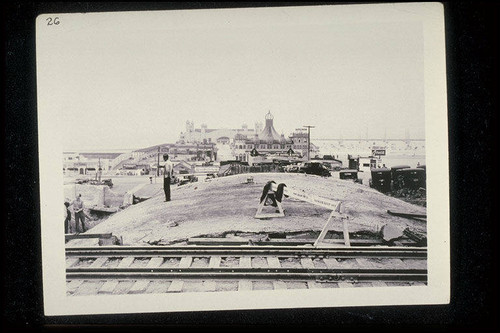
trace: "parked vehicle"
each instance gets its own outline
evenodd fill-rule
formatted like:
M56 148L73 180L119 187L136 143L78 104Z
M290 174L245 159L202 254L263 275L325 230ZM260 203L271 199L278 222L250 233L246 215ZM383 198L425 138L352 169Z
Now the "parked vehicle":
M307 162L300 168L299 172L301 173L312 174L327 177L331 176L331 174L329 170L321 163L317 162Z
M198 181L198 177L197 177L192 174L188 174L177 177L176 176L177 183L178 181L178 186L184 185L191 182L196 182Z
M290 164L284 167L284 171L286 172L295 173L299 172L302 166L303 166L300 162L299 164Z
M344 169L339 172L339 178L342 179L347 179L358 180L358 170L352 169Z
M381 192L386 193L391 191L391 169L387 168L372 168L371 171L370 187L372 187Z
M403 168L396 171L398 181L397 188L406 188L415 190L421 188L426 188L426 170L422 168Z

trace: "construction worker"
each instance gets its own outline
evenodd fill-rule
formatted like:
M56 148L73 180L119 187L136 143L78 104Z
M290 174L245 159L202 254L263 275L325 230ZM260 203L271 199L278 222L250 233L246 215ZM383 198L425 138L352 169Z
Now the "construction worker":
M70 233L70 229L71 213L69 209L70 203L67 201L64 202L65 210L65 215L66 215L64 223L65 227L65 233L68 234Z
M171 201L170 188L171 181L173 174L173 165L171 161L169 159L169 155L164 153L163 157L164 161L164 163L165 164L157 166L163 168L164 188L165 197L165 201Z
M85 219L85 214L83 210L84 208L84 204L82 200L81 199L81 194L79 194L73 202L72 204L74 213L75 215L75 227L77 232L84 232L86 231L85 224L84 225ZM79 221L81 221L82 228L81 231L79 229Z

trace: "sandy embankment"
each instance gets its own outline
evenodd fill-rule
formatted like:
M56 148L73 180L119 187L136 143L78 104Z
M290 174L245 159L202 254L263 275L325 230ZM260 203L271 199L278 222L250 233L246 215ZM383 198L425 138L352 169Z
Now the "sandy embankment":
M426 233L426 223L388 215L387 210L425 214L425 208L407 203L401 200L384 195L366 186L349 181L301 174L273 173L251 174L254 179L254 184L245 184L248 174L218 178L208 182L191 183L183 186L172 186L172 202L165 202L162 192L144 202L132 206L111 216L105 221L91 229L91 233L111 233L119 237L123 237L124 245L142 245L155 242L170 242L203 235L220 234L227 232L288 232L321 230L325 224L331 211L309 203L288 198L284 200L285 217L262 220L254 218L264 185L271 180L308 191L329 199L342 201L343 212L349 216L349 228L350 232L365 231L377 232L382 225L389 223L402 228L409 227L418 232ZM88 240L72 240L69 245L88 245ZM343 230L340 222L336 230ZM272 207L265 207L271 211Z

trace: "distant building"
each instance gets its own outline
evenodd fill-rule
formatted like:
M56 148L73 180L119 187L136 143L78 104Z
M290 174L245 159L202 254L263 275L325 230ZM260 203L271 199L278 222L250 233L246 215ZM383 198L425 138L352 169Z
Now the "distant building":
M206 124L202 124L200 128L195 128L193 121L186 121L186 130L181 133L178 141L174 146L193 144L212 144L216 145L218 154L216 161L235 160L249 162L253 160L257 162L271 155L286 155L296 157L303 155L302 150L298 153L293 150L294 141L277 132L273 123L274 117L269 111L265 117L265 127L263 128L262 123L256 122L254 128L250 128L244 123L241 128L235 129L211 129L207 128Z
M63 174L70 175L95 175L97 171L101 168L101 171L108 171L112 169L112 161L123 153L92 153L70 152L63 152Z
M297 128L289 137L293 142L292 149L296 152L300 152L303 156L307 156L308 149L310 149L310 156L314 156L319 153L319 149L312 142L308 143L309 138L308 137L307 128Z
M234 139L234 150L235 160L246 162L250 164L261 163L268 157L273 155L277 156L286 155L297 157L292 148L293 144L292 140L286 138L283 134L279 135L274 126L274 117L269 111L265 117L265 127L260 133L256 133L252 136L236 135Z
M186 128L184 132L181 132L179 139L177 143L181 144L196 143L206 143L229 144L238 133L245 136L252 136L256 133L260 133L262 130L262 124L257 122L252 130L244 123L240 129L209 129L206 124L201 124L200 128L194 128L194 122L190 121L186 121Z
M168 153L171 160L200 161L214 161L217 156L217 149L215 143L177 143L173 144L167 144L157 145L140 149L133 152L135 160L154 160L160 157L160 161L163 161L162 154Z

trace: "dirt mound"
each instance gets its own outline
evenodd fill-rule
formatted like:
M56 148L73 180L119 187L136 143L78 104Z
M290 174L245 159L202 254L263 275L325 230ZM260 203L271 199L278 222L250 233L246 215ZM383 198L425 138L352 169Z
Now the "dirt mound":
M264 186L270 180L303 190L329 199L342 201L343 212L349 216L349 228L351 232L365 231L376 232L385 224L391 224L403 228L409 227L422 233L426 231L425 222L388 215L387 210L409 213L425 214L425 207L416 206L396 198L386 196L366 186L349 181L302 174L274 173L251 174L255 183L247 184L248 174L217 178L207 182L190 183L182 186L172 186L172 202L165 202L162 193L113 215L104 222L91 229L90 233L112 233L117 236L122 237L125 245L141 245L160 242L171 242L201 235L235 232L293 232L309 230L321 230L325 224L331 211L327 209L302 201L285 198L283 202L285 217L262 220L254 218ZM73 240L71 245L84 245L80 240ZM265 207L270 212L274 211L272 207ZM342 226L339 222L338 231L342 230Z

